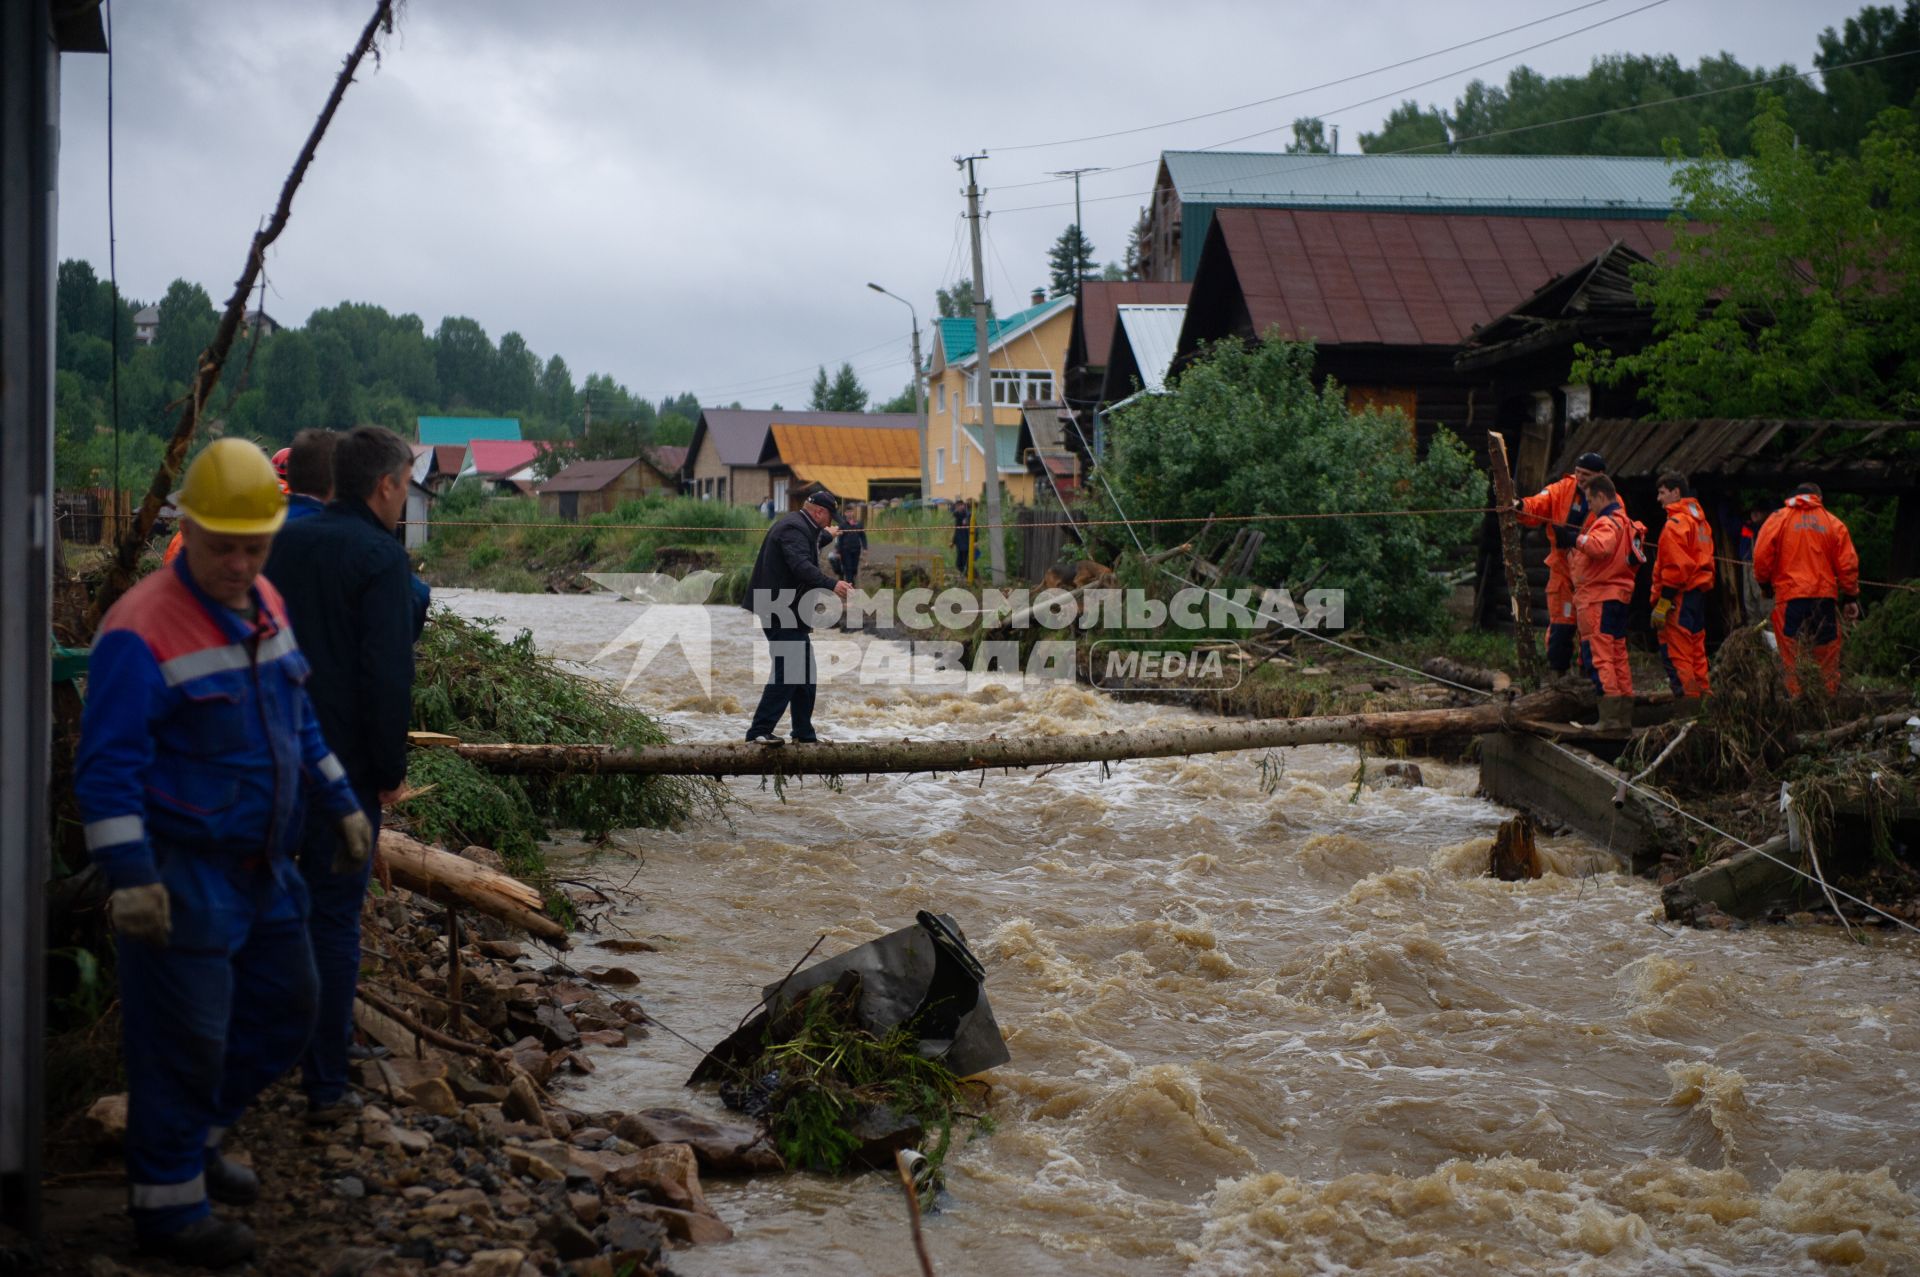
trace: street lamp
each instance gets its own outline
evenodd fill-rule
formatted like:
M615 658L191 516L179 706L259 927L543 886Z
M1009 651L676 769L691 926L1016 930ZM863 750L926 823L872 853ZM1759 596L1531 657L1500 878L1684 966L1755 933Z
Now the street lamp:
M928 460L926 407L922 377L920 337L916 310L911 302L870 281L867 286L872 290L907 305L910 312L912 327L911 353L913 368L912 376L914 392L920 463L921 498L924 503L932 498Z

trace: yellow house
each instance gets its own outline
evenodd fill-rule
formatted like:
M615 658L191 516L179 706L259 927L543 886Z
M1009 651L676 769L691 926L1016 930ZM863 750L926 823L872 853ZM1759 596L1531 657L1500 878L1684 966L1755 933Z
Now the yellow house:
M1010 500L1032 504L1035 500L1035 478L1017 452L1024 403L1058 399L1064 392L1064 368L1073 319L1074 298L1066 296L1038 302L1024 311L989 321L989 359L998 470ZM982 496L988 463L982 432L982 411L977 399L974 319L968 317L938 319L926 378L928 471L932 497L970 500Z

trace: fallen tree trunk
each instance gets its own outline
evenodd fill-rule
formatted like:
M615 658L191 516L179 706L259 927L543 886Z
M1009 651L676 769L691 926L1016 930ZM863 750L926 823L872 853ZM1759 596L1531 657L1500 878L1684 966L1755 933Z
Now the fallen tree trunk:
M1512 684L1511 676L1502 671L1466 665L1443 656L1433 656L1422 662L1421 669L1426 673L1448 682L1482 690L1499 692L1508 690Z
M464 905L522 930L539 939L563 948L568 947L567 931L560 923L541 912L541 894L527 883L394 831L384 829L379 836L379 853L397 884L445 904Z
M1880 731L1904 727L1910 719L1920 715L1920 706L1857 721L1831 729L1801 733L1792 739L1795 752L1834 746Z
M1316 744L1479 734L1511 728L1529 718L1561 718L1579 708L1578 697L1554 690L1515 700L1469 707L1261 721L1191 728L1039 737L769 745L743 742L673 744L632 748L595 745L469 744L447 747L478 766L502 772L679 775L839 775L976 770L1178 756Z

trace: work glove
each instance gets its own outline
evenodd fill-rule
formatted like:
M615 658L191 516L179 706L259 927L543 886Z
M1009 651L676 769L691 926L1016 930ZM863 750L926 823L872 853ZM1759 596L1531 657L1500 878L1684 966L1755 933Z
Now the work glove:
M372 850L374 838L372 826L364 813L357 809L339 819L337 827L339 837L336 851L332 864L332 871L338 875L356 871L365 864Z
M112 922L117 931L127 938L158 946L166 946L170 935L170 900L166 887L159 882L117 889L110 894L109 905Z
M1674 607L1673 600L1663 597L1656 601L1651 610L1650 622L1653 629L1658 630L1662 629L1668 622Z

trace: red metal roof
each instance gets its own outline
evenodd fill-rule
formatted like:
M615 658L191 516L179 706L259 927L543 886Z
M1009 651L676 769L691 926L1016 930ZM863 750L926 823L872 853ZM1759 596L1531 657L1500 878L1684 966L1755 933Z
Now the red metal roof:
M1328 344L1447 346L1461 343L1475 328L1508 312L1554 278L1588 261L1617 240L1649 257L1671 246L1672 234L1665 223L1644 220L1483 216L1234 208L1215 212L1215 230L1224 245L1256 335L1277 327L1283 335Z
M1082 282L1082 298L1076 320L1083 336L1085 362L1091 364L1108 358L1119 305L1150 304L1186 304L1191 286L1188 282L1153 281L1088 281Z
M493 440L475 439L467 446L474 459L475 473L482 475L506 475L532 463L538 456L542 445L537 441Z
M464 463L466 447L460 444L430 446L434 455L432 472L447 475L458 475Z

